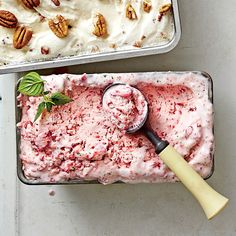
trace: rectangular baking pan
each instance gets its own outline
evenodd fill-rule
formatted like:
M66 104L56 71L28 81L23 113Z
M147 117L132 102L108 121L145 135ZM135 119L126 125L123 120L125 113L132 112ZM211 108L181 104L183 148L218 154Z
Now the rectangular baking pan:
M19 130L16 125L16 139L17 167L17 175L21 182L28 185L60 185L81 184L102 184L95 180L91 181L76 180L64 181L52 183L48 183L30 180L26 179L22 169L22 163L19 156L20 152L20 130ZM190 71L174 72L173 70L173 73L182 74L192 72L190 73L200 74L208 79L208 93L209 99L214 106L213 96L213 81L211 77L208 73L204 72L196 71ZM17 85L16 83L15 96L15 105L16 113L15 111L16 117L16 124L21 121L21 109L17 106L18 104L17 98L18 94L17 89ZM213 163L211 171L209 175L204 179L207 179L211 177L214 171L214 151L213 154ZM164 74L169 72L160 72ZM213 126L213 135L214 133L214 124ZM124 183L119 181L115 183ZM19 73L19 78L21 77ZM213 108L213 113L214 111L214 107Z
M0 66L0 74L5 74L25 71L34 70L44 69L49 68L62 67L71 65L75 65L88 63L106 61L119 59L136 57L149 55L160 54L168 52L175 48L179 41L181 36L181 28L178 4L177 0L172 0L173 11L174 25L174 29L175 31L173 39L168 43L161 46L156 46L148 47L137 49L124 50L120 50L116 52L111 52L94 54L86 55L79 55L75 56L58 58L46 61L40 61L28 62L16 64L12 64Z

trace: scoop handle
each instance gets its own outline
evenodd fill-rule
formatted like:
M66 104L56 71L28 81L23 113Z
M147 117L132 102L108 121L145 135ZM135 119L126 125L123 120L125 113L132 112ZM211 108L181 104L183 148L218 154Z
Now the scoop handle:
M207 183L185 160L168 142L161 139L151 130L146 127L142 130L145 135L152 143L155 147L156 152L167 166L174 172L179 179L198 201L202 207L208 219L212 218L216 215L225 207L229 200L217 192L211 187Z
M229 200L225 197L217 192L210 186L209 186L205 180L203 180L201 176L194 170L192 168L178 152L169 144L159 155L165 164L172 170L185 186L194 196L198 201L202 207L208 219L212 218L216 215L225 207Z

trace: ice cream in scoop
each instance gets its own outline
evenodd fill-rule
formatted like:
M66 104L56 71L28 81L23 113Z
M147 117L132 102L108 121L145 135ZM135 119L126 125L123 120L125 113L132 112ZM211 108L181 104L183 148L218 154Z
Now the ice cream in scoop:
M137 89L133 87L126 84L112 84L105 92L103 98L103 108L110 114L111 120L119 129L126 131L133 128L138 126L146 120L147 113L148 109L146 100L142 93Z

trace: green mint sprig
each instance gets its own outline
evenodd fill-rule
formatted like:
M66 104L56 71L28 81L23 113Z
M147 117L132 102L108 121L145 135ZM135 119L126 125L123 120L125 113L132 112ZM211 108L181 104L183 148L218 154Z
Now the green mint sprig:
M42 96L44 89L44 80L41 79L40 75L36 72L31 72L29 73L23 77L23 78L20 82L18 89L19 92L25 95L30 96Z
M53 106L57 106L64 105L74 100L71 99L71 98L59 92L52 93L51 95L49 91L44 91L44 85L45 81L41 79L40 75L38 73L34 72L30 72L22 78L19 85L18 90L21 93L28 96L33 96L37 97L41 96L43 97L43 101L38 105L38 107L34 120L34 122L40 117L44 110L46 110L50 113Z

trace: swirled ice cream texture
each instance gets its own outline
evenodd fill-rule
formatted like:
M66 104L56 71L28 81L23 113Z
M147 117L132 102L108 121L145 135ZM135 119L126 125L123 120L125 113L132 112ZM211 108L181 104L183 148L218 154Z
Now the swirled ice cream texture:
M143 11L141 0L135 1L131 1L107 0L103 1L99 0L72 0L68 1L62 0L59 8L50 0L43 0L39 7L35 8L35 11L24 8L20 1L12 0L0 0L0 9L11 11L18 19L19 23L33 29L33 37L27 47L20 50L15 49L12 42L14 29L8 29L0 26L0 66L5 64L41 60L49 60L53 58L58 58L104 52L111 52L137 48L133 46L137 42L142 41L142 47L157 46L167 44L172 40L174 33L174 28L173 17L171 13L166 14L159 22L158 17L159 8L163 5L170 2L170 0L160 0L152 1L152 9L149 14ZM69 34L66 38L60 39L48 28L48 20L56 17L59 14L66 18L72 28L69 30ZM94 25L94 18L98 13L102 14L106 20L108 29L108 36L105 38L99 38L93 35ZM137 12L138 20L129 20L126 16L126 7L129 1ZM41 48L46 48L49 53L43 54Z
M208 80L203 76L191 73L178 74L168 73L143 73L139 74L126 74L60 75L42 76L46 82L45 89L51 91L61 91L71 97L74 101L61 107L53 107L52 113L43 113L42 117L36 123L32 122L41 98L33 97L19 96L18 100L22 109L22 118L18 126L21 132L20 156L25 177L33 182L61 182L71 180L97 180L104 184L122 181L127 183L152 182L172 182L177 181L176 175L169 170L156 153L151 143L141 134L128 135L123 132L111 121L110 116L102 107L102 98L104 90L109 84L116 82L129 84L138 88L149 102L149 121L152 127L160 137L170 142L176 149L203 178L211 174L213 163L214 140L212 131L213 123L213 114L212 105L208 97Z
M148 108L145 98L140 91L133 87L129 85L123 84L114 84L109 88L107 89L103 96L103 107L110 115L111 121L121 130L125 131L133 130L143 124L148 114Z

